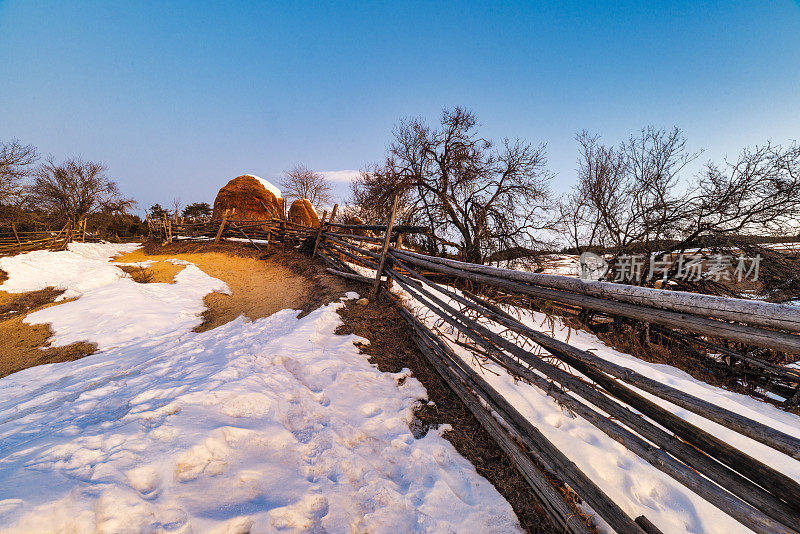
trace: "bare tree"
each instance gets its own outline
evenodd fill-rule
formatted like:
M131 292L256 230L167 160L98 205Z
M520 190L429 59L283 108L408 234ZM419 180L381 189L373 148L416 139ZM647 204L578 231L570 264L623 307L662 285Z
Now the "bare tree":
M385 218L391 201L396 194L400 200L400 219L430 227L432 232L424 246L431 252L454 248L465 261L481 263L498 253L530 247L536 242L535 233L546 226L545 213L549 200L548 183L550 176L545 167L546 162L544 145L535 147L522 141L505 139L498 145L476 134L477 120L470 111L458 107L443 111L438 128L431 128L422 119L404 120L398 124L384 164L367 169L354 184L353 200L364 208L365 213L381 212Z
M601 223L598 218L591 216L592 207L588 199L574 192L562 196L556 203L553 226L554 231L565 239L569 247L575 249L579 255L587 249L597 249L602 248L602 238Z
M720 166L709 161L700 178L693 199L693 224L695 233L706 232L712 234L747 234L796 235L800 230L800 146L796 142L786 147L769 143L764 146L743 150L737 161Z
M104 164L93 162L85 162L80 159L69 159L58 165L51 156L35 170L33 183L30 188L31 199L36 207L56 215L78 221L82 220L88 215L99 212L112 213L124 213L136 204L133 200L123 198L120 193L117 184L105 175L106 168Z
M315 208L319 209L322 204L329 204L332 200L332 190L329 181L321 174L312 171L303 165L295 165L291 170L284 173L284 177L281 183L282 192L285 198L289 198L300 199L304 198L310 201Z
M23 195L23 179L30 174L31 166L39 157L36 148L31 145L22 145L16 138L6 142L0 141L0 204L17 203Z
M172 201L171 205L173 209L173 215L176 221L179 215L181 206L182 206L182 202L180 198L179 197L175 197Z
M585 208L575 214L581 221L589 241L586 245L610 247L615 254L628 253L633 246L645 251L662 246L664 240L676 237L682 225L686 223L686 202L677 192L680 172L700 154L686 152L685 139L678 128L669 131L647 127L637 136L632 136L617 148L601 145L598 136L593 136L584 131L577 136L581 149L578 172L579 180L575 194Z
M709 162L698 176L681 177L684 168L700 154L686 151L685 140L677 128L670 131L647 128L618 147L603 146L597 137L583 132L577 136L581 149L578 170L578 182L574 191L561 199L557 227L578 251L594 248L611 255L613 264L620 256L640 255L644 258L639 279L629 281L654 285L657 279L677 281L679 288L708 291L730 291L730 289L701 279L691 283L675 280L679 267L661 270L658 277L648 276L652 265L673 255L699 250L707 256L721 254L758 253L755 243L767 236L795 236L800 230L800 147L795 143L787 147L768 145L744 150L735 162L722 165ZM795 276L788 272L777 276Z

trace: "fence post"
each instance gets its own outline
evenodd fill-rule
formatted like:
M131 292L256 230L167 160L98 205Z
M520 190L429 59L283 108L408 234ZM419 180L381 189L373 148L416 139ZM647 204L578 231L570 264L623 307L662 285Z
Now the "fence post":
M316 239L314 248L312 254L312 258L315 257L324 229L324 226L327 215L327 210L324 210L320 225Z
M63 228L54 236L52 242L50 246L53 248L55 248L57 242L62 232L66 230L69 223L67 222Z
M220 240L227 222L228 212L226 211L223 215L223 217L221 221L220 226L215 237L214 244L219 243Z
M374 283L372 290L370 294L370 299L374 299L377 295L378 290L380 285L380 281L384 266L391 238L391 233L393 228L399 196L395 195L392 209L389 220L387 224L386 232L378 266Z
M16 223L14 222L11 223L12 230L18 244L19 245L21 245L21 242L16 229Z
M67 222L67 229L65 235L65 240L61 250L66 250L68 245L72 240L73 222L70 217Z

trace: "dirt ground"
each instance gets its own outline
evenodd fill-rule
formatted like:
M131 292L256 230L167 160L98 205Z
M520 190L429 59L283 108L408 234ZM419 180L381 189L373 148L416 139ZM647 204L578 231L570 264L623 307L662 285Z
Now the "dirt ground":
M227 323L243 314L251 320L264 317L283 309L302 307L307 299L309 288L306 280L288 267L272 258L261 259L257 257L241 256L232 259L230 254L221 251L201 252L172 252L163 250L141 249L115 258L119 262L139 262L149 260L162 260L145 269L127 268L128 272L136 279L150 278L150 282L171 282L175 275L185 266L171 264L164 260L176 258L192 262L209 275L224 281L231 290L231 294L211 293L203 299L208 310L203 314L204 322L195 331L205 331Z
M96 348L93 344L77 343L62 347L52 348L45 348L52 333L48 325L44 324L30 325L23 323L24 317L33 312L58 304L52 301L64 292L50 288L43 290L18 294L0 291L0 338L2 345L0 363L0 377L37 365L75 360L94 352ZM1 274L0 281L5 280L5 273Z

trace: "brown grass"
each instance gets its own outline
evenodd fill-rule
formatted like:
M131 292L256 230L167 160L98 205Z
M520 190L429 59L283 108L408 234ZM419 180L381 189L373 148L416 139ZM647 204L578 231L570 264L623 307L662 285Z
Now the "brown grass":
M159 261L147 267L130 265L118 265L119 268L130 275L133 280L139 283L174 283L174 277L186 267L183 265L176 265L166 261Z
M160 260L148 269L154 269L163 264L176 267L164 260L172 258L184 259L195 264L206 273L225 282L232 294L212 293L203 299L208 311L203 313L204 321L195 331L206 331L231 321L242 315L252 320L264 317L283 309L299 309L306 313L342 294L344 286L321 279L308 256L284 252L280 249L264 254L238 243L176 243L164 245L150 244L143 248L116 258L119 262L139 262L149 260ZM153 281L161 281L165 271L157 271Z
M52 333L48 324L29 325L22 321L28 314L58 304L53 302L64 291L47 288L42 290L24 293L9 293L0 291L0 339L2 339L2 352L0 358L0 378L26 368L38 365L76 360L93 353L96 349L95 344L77 343L62 347L47 347ZM8 278L5 272L0 271L0 283Z

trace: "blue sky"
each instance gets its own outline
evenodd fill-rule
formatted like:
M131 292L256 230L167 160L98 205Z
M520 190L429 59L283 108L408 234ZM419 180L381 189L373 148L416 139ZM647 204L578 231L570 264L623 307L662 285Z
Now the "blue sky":
M565 191L574 183L577 151L574 134L585 127L613 143L646 125L682 127L693 149L705 149L703 159L733 157L742 147L768 141L784 142L800 138L800 4L792 1L671 2L385 3L111 2L0 0L0 140L15 137L61 159L72 154L105 162L123 190L145 207L155 202L213 200L217 190L231 177L247 172L273 180L297 162L322 171L357 169L382 157L394 123L403 116L423 116L435 121L444 106L464 105L475 111L487 137L518 137L547 144L554 191Z

